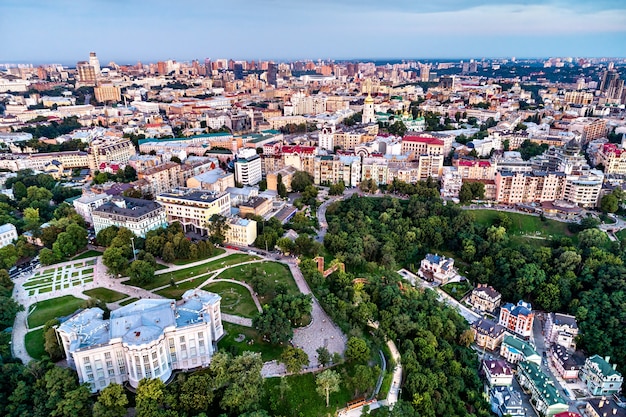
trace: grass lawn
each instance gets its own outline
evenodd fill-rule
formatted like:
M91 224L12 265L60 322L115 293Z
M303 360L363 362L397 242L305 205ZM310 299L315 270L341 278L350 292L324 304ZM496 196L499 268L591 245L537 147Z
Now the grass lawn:
M467 281L461 282L455 282L446 284L441 287L443 291L458 301L469 291L473 288L471 284Z
M25 336L25 347L28 354L35 359L41 359L42 356L46 354L44 347L44 339L43 328L29 332Z
M39 292L40 294L47 293L52 291L52 287L42 287L44 288L39 288Z
M615 233L615 234L619 241L624 241L622 240L626 239L626 229L623 229L619 231Z
M138 300L138 298L130 298L125 300L118 303L122 306L124 306L132 303Z
M82 270L82 275L92 274L94 270L93 268L89 268Z
M85 300L74 297L70 295L43 301L34 304L35 310L28 316L28 324L30 328L37 327L43 325L49 320L68 315L74 312L84 304Z
M185 265L191 263L200 261L205 259L209 259L220 255L226 252L225 251L225 250L221 248L215 248L213 252L213 254L205 258L192 260L193 259L187 259L183 260L183 259L172 262L175 265Z
M272 345L263 341L261 337L255 329L230 323L223 322L225 333L223 337L218 343L218 349L237 354L241 354L245 351L261 352L263 362L274 360L279 358L283 350L284 346L276 345ZM245 335L245 340L238 342L235 340L239 334ZM253 341L252 345L247 343Z
M240 285L228 282L218 282L214 283L211 283L203 287L204 290L219 294L222 298L220 305L222 312L229 314L252 318L258 313L258 311L251 295L247 288Z
M76 260L88 258L102 255L102 252L94 250L88 250L72 258L71 260Z
M266 294L259 294L259 300L263 305L271 300L274 286L278 283L283 283L287 286L289 294L299 294L299 291L288 267L282 263L274 262L263 262L259 263L249 264L234 267L226 270L219 274L216 278L232 279L249 283L252 277L255 272L264 277L268 285L269 289Z
M40 278L42 279L37 279L25 282L23 285L24 288L29 288L44 285L52 282L52 278Z
M377 397L377 398L382 400L386 398L388 394L392 384L393 380L393 372L388 370L383 378L383 381L381 385L381 388Z
M157 262L156 266L155 267L155 271L167 269L170 268L166 265L164 265Z
M127 295L116 291L105 288L99 287L101 288L96 288L82 292L87 296L92 297L107 303L115 302L123 299L127 297Z
M158 291L156 293L170 299L181 299L183 294L188 290L196 288L201 285L208 278L205 276L188 281L176 284L176 286L169 286Z
M305 374L289 376L285 377L291 389L285 395L284 400L278 402L278 407L274 415L289 415L307 417L332 416L336 415L337 410L346 406L347 402L353 398L348 390L343 382L340 385L340 391L335 393L331 393L329 397L329 407L327 408L325 402L325 398L319 395L316 391L316 387L315 378L317 374L309 373ZM263 409L270 410L269 399L272 389L280 384L281 378L270 378L266 380L264 387L267 394L264 399L261 405ZM340 373L340 366L333 368Z
M491 210L469 210L475 217L477 223L488 225L492 225L500 213L506 214L511 221L511 227L507 231L509 235L521 235L530 234L548 237L569 237L576 241L576 234L570 232L567 227L567 223L557 221L549 219L543 221L537 216L522 214L518 213L502 212Z
M168 285L172 279L176 282L222 268L223 267L247 261L258 259L258 257L242 254L232 254L232 255L189 268L186 268L171 272L168 272L156 275L153 280L146 284L139 284L130 280L124 282L123 284L137 286L148 290Z

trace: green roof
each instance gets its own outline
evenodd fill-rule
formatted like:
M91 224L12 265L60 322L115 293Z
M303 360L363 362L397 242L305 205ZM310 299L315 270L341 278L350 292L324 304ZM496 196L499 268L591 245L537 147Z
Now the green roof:
M589 358L589 361L596 364L600 371L603 376L608 376L617 375L621 376L621 374L614 369L609 363L601 357L596 354Z
M531 345L524 341L516 337L507 334L504 338L502 343L509 345L523 353L524 357L528 358L529 357L534 355L538 356L538 353L533 349Z
M221 137L232 136L232 134L223 132L215 133L197 135L188 137L170 138L152 138L140 139L138 142L139 145L150 142L163 142L184 141L191 140L195 138L216 138Z
M548 407L559 404L563 405L567 405L566 401L560 396L557 389L553 384L552 380L545 375L540 369L538 365L532 362L525 361L518 364L518 372L520 372L527 376L533 383L537 390L542 401L548 405Z

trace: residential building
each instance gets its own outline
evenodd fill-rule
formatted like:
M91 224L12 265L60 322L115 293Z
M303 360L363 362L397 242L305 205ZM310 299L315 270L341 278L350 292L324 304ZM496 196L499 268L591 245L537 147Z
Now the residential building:
M92 216L92 212L103 204L111 200L112 196L106 193L101 193L99 194L86 194L77 199L75 199L72 203L76 211L87 223L91 224L93 223Z
M596 163L604 165L604 174L606 175L613 174L626 175L626 153L624 149L612 143L605 143L600 148L596 155Z
M564 193L563 200L585 207L596 207L602 187L604 176L602 172L597 170L591 170L587 173L582 175L567 175Z
M547 315L544 332L546 340L548 343L561 345L567 349L576 350L576 338L578 334L578 328L575 316L558 313L549 313Z
M86 152L78 151L67 151L65 152L41 153L31 154L25 159L25 167L20 169L25 169L29 168L34 170L43 171L50 164L54 161L57 161L61 163L65 169L81 168L85 168L89 166L89 156Z
M233 217L227 220L227 228L225 234L225 241L230 244L241 246L251 246L257 238L257 225L256 221L248 219L244 219L237 217ZM272 247L267 249L273 249Z
M455 159L453 163L462 179L492 180L495 179L496 169L496 165L487 160L469 159Z
M269 212L272 208L272 200L267 198L259 197L254 197L243 203L239 205L240 216L245 217L248 215L259 216L263 216Z
M93 140L90 144L88 155L89 159L89 168L93 171L98 170L101 163L110 163L115 162L119 164L126 164L136 152L134 145L128 138L99 138Z
M462 187L463 181L458 171L455 167L443 167L442 171L441 180L441 185L440 194L443 199L450 198L458 198L461 187Z
M156 199L164 208L168 223L179 222L183 227L186 232L192 232L204 235L208 235L208 223L213 215L219 215L226 216L230 215L231 200L229 192L223 192L219 193L215 192L193 190L188 192L182 191L177 191L158 195Z
M530 337L532 333L532 329L534 314L532 311L531 304L520 300L517 305L515 305L508 303L501 307L499 318L499 324L503 326L512 332L526 338Z
M501 300L501 294L491 286L487 286L487 284L479 284L471 293L468 302L475 310L493 312L500 306Z
M229 187L235 187L235 182L234 175L219 168L215 168L187 179L186 184L188 188L196 188L216 192L223 192Z
M434 281L442 285L446 284L448 281L456 275L456 271L454 268L454 259L445 257L437 254L427 254L425 258L421 261L418 273L419 276L429 281Z
M273 191L278 191L278 177L280 176L283 184L288 192L292 191L291 190L291 182L293 177L297 171L296 167L290 166L285 166L285 167L275 172L271 172L266 175L267 189Z
M565 380L574 381L579 378L579 372L585 364L585 358L583 354L579 352L570 352L563 346L554 343L549 349L548 358L559 376Z
M585 383L590 394L594 396L601 396L619 393L623 383L623 377L620 373L616 371L616 365L609 364L610 357L603 358L597 355L594 355L587 359L580 373L581 380Z
M471 328L474 334L475 343L479 347L492 351L496 351L501 344L506 334L506 329L502 326L488 319L482 318L471 324Z
M162 193L168 192L183 185L181 182L181 168L180 164L172 162L169 162L150 168L138 173L138 180L144 180L149 184L148 187L151 195L156 196Z
M507 416L510 417L526 417L521 396L519 392L508 386L494 386L489 391L489 400L491 405L492 411L501 417Z
M445 156L443 153L444 141L433 137L423 136L405 135L402 140L401 154L411 154L416 160L418 156L422 155Z
M144 237L148 231L161 228L167 226L165 209L159 204L153 201L124 197L114 197L108 202L101 205L92 211L92 217L94 229L96 234L100 231L110 226L124 227L130 230L137 236Z
M94 93L96 101L100 103L113 102L117 102L121 101L121 91L120 87L112 84L102 84L94 88Z
M503 339L500 350L500 355L505 358L509 362L514 364L519 362L528 361L540 365L541 363L541 357L531 345L527 342L514 336L507 334Z
M112 383L123 384L127 382L135 389L142 378L159 378L165 383L176 369L185 371L209 366L215 350L214 346L224 333L220 310L221 296L194 288L184 293L180 301L165 299L142 299L111 312L110 319L104 319L101 308L92 308L80 311L59 325L56 330L70 367L78 372L79 383L88 383L92 392L100 391Z
M363 158L361 167L362 171L361 176L361 181L372 180L378 185L387 184L388 182L388 160L384 158L380 157L369 157L367 158Z
M8 223L0 226L0 248L4 247L12 243L17 240L18 236L16 227L12 223Z
M551 417L559 413L567 411L569 407L567 403L561 396L550 378L544 374L536 363L525 361L518 364L518 380L521 387L529 390L536 409L540 414L547 417Z
M482 366L482 371L484 374L490 387L499 386L508 386L512 385L513 379L513 373L512 369L506 361L502 360L484 360Z
M550 173L544 171L522 172L510 172L500 171L496 173L495 181L496 183L496 201L501 203L510 205L518 203L538 202L559 200L564 198L566 186L566 178L565 174L556 172Z
M626 417L626 409L616 403L616 401L612 398L604 396L600 398L592 398L588 399L585 408L585 415L589 417Z
M262 180L261 159L259 155L257 154L255 149L241 149L234 163L235 171L235 177L236 181L244 185L254 185Z

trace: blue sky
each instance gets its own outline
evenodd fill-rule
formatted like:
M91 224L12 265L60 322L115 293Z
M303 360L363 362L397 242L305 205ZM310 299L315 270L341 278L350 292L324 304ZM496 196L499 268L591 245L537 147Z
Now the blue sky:
M9 0L0 0L0 62L52 62L71 63L87 59L89 51L96 51L103 65L111 61L122 63L144 62L169 59L184 60L209 58L260 59L447 58L582 56L626 56L626 0L392 0L386 1L360 0Z

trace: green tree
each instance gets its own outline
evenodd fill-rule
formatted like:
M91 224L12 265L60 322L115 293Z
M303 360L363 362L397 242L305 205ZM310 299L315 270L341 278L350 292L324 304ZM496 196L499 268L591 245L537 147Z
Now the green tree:
M25 230L34 230L38 229L41 223L40 222L39 209L28 207L23 211L23 217L25 224Z
M339 375L336 371L328 369L317 375L316 380L316 390L319 395L325 397L326 401L326 407L329 407L329 398L330 394L339 391L341 379Z
M277 192L278 194L281 198L285 198L288 194L288 192L286 186L285 186L283 181L282 174L278 174L277 177Z
M329 195L343 195L343 194L345 190L345 185L343 181L341 181L335 184L331 184L329 188Z
M146 284L151 281L154 277L154 273L155 271L154 266L147 261L143 260L137 260L132 262L126 271L127 275L135 282L141 285Z
M318 355L318 362L323 366L325 366L331 363L332 359L332 357L330 353L326 347L322 346L315 351Z
M365 340L360 338L355 337L351 337L348 341L346 350L345 355L347 361L352 362L361 363L365 363L369 360L370 356L370 350Z
M408 130L406 126L402 121L398 120L389 126L388 129L389 133L396 136L404 136Z
M227 231L229 227L227 222L227 218L218 214L214 214L210 219L208 224L208 228L210 236L210 240L212 243L221 244L225 241Z
M140 380L136 391L136 413L137 417L152 417L159 416L166 405L166 388L163 382L159 378L149 379L143 378L145 379Z
M277 240L276 245L283 253L292 253L296 247L295 242L288 238L281 238Z
M288 373L299 373L302 369L303 366L308 366L309 362L309 358L307 354L301 349L293 346L289 346L281 353L280 361L285 364Z
M43 248L39 253L41 265L50 265L56 262L56 257L54 253L51 249L45 248Z
M23 306L19 304L9 296L0 296L0 330L12 326L17 313L24 310Z
M14 183L12 188L14 199L18 202L25 198L27 194L27 190L25 185L21 181L17 181L19 182Z
M313 179L309 173L305 171L296 171L293 176L291 182L291 188L293 192L303 192L309 186L313 186Z
M63 398L57 404L55 409L49 415L53 417L87 417L92 415L91 410L91 403L90 399L91 393L86 385L82 385L66 393Z
M271 306L263 306L263 312L253 318L253 325L271 344L286 343L293 337L293 329L291 323L284 312L277 309Z
M210 376L206 375L199 374L195 375L192 375L183 383L180 394L179 400L183 410L191 415L195 415L201 412L208 411L214 399L214 393Z
M126 268L128 264L128 258L124 254L123 248L111 246L104 251L102 260L104 265L108 268L109 272L115 275L123 273Z
M56 362L63 358L64 358L64 351L58 340L55 328L53 328L61 323L56 319L46 322L43 330L44 334L44 348L46 352L49 356L52 361Z
M174 248L171 242L166 242L163 248L161 255L162 260L167 263L171 263L172 262L176 259L175 255Z
M128 399L125 390L123 386L115 383L111 383L101 391L93 408L93 417L121 417L125 416L127 412L126 408L128 404Z
M261 374L263 363L260 353L247 351L240 356L235 357L228 366L229 382L226 387L222 398L220 402L221 407L231 412L240 413L253 408L259 403L263 390L263 378Z
M110 246L112 241L116 237L118 232L120 229L116 226L110 226L106 228L99 231L96 236L96 240L98 245L106 247Z
M16 246L12 244L10 244L1 248L0 249L0 268L6 269L10 269L11 267L15 265L19 258Z
M615 213L619 207L619 203L617 197L612 193L603 196L600 201L600 209L605 213Z

